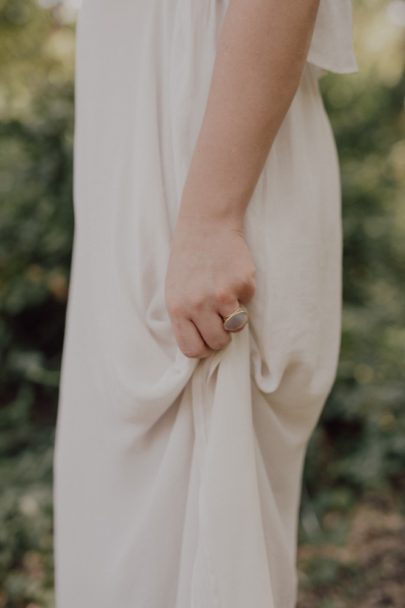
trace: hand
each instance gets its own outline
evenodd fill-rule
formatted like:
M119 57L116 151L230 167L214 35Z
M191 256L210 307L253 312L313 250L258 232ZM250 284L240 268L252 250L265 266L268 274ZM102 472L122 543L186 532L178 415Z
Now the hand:
M196 218L178 218L171 249L165 285L166 306L170 316L175 336L180 349L188 357L204 358L226 346L232 337L223 327L223 317L233 313L240 303L245 304L253 297L256 288L255 279L256 271L242 231L241 227L216 220Z

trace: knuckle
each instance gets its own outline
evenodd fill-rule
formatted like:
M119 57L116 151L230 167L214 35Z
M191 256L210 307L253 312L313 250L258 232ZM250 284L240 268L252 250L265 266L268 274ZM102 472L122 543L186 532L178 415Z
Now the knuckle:
M213 349L216 350L220 350L224 348L229 342L230 341L230 337L229 336L225 336L225 337L221 339L214 342L212 346Z
M204 356L207 352L207 349L203 346L183 345L185 346L180 346L180 350L184 353L183 354L189 358L200 358Z
M190 349L186 348L185 349L181 349L184 355L188 357L189 358L198 358L200 355L198 351L194 349Z
M190 296L188 300L188 307L192 310L200 310L204 305L205 299L202 294L195 294L191 296Z
M167 303L167 309L170 315L171 316L175 318L181 317L183 314L183 307L180 302L176 301L172 301Z
M252 278L247 277L244 281L243 283L243 287L248 293L252 294L255 292L256 288L256 283L254 279Z
M214 296L216 301L220 304L227 304L233 301L234 300L234 296L230 288L221 287L216 290Z
M186 339L186 337L182 334L177 332L176 337L177 343L179 348L185 356L192 358L195 357L197 352L197 348L192 344L190 344L190 341Z
M210 352L205 349L186 349L182 351L185 355L191 359L201 359L204 357L208 357L209 353Z

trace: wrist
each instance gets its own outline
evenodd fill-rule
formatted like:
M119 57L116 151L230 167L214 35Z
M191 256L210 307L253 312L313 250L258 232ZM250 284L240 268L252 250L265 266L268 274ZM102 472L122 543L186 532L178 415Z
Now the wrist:
M177 225L179 228L183 227L188 229L192 228L202 231L208 230L212 231L219 230L235 230L241 232L243 231L244 221L244 215L236 213L225 213L218 211L213 211L205 209L199 209L188 208L186 209L180 209L177 220Z
M219 200L206 195L205 200L201 200L198 195L183 197L181 202L178 217L179 224L198 225L211 227L212 229L219 228L226 228L239 230L243 229L246 206L234 201L230 201L223 197Z

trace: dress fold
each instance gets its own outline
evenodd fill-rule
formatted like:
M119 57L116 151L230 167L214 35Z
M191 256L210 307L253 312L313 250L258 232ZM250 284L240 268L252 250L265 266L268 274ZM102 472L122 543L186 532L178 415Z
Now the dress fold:
M57 608L294 608L297 593L296 546L302 471L306 446L334 382L340 346L342 235L339 166L334 138L319 89L317 66L311 60L338 70L352 66L345 36L340 37L341 15L348 24L348 4L323 2L312 47L299 86L267 158L245 216L245 234L256 268L257 293L248 304L249 324L224 349L203 360L187 358L178 348L165 304L164 283L181 194L204 113L220 28L228 4L221 0L84 0L77 25L74 161L75 234L62 365L54 458L55 588ZM336 56L325 37L333 21L342 48Z

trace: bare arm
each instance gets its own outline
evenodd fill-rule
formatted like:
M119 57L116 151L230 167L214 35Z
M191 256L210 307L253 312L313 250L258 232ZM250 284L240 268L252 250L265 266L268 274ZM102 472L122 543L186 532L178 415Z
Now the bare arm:
M307 54L318 7L320 0L230 0L220 35L217 54L207 106L182 199L181 213L195 217L200 214L214 218L234 218L240 223L267 156L272 143L296 91Z
M205 357L229 343L230 335L223 329L222 318L235 310L239 302L247 303L255 294L255 269L243 233L243 220L246 209L274 139L298 87L309 46L320 0L230 0L219 37L217 54L205 113L183 192L171 252L166 280L166 302L179 348L189 357Z

